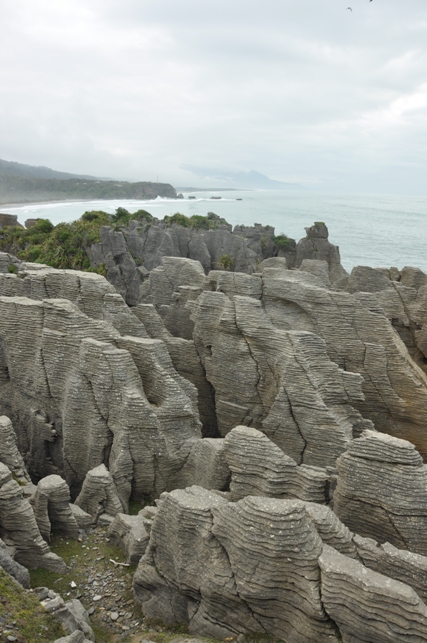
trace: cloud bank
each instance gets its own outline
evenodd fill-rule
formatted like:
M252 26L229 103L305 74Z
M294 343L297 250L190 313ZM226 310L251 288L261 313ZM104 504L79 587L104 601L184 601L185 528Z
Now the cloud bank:
M226 168L236 172L259 171L274 179L315 189L360 192L427 194L427 2L420 0L264 0L61 0L60 4L45 0L16 0L0 4L0 20L2 25L0 81L0 158L68 171L133 180L161 180L183 185L194 183L194 176L186 167Z

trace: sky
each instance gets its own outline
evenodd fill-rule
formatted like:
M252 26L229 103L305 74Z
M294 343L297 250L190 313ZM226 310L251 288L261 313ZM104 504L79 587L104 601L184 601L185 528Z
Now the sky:
M220 185L205 175L203 169L236 172L255 170L277 180L298 184L305 189L351 193L427 194L427 0L175 0L0 0L0 89L0 158L72 172L134 181L145 180L170 182L177 186Z

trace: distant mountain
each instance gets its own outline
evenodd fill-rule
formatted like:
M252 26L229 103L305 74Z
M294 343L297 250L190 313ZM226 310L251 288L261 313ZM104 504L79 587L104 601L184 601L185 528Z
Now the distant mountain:
M74 178L94 180L109 180L87 175L81 175L58 171L49 168L44 166L34 166L0 159L0 176L47 179L69 179Z
M279 189L298 189L302 187L299 184L274 180L254 170L248 171L236 171L225 169L209 168L185 164L180 167L189 171L200 178L212 180L218 180L222 182L228 183L227 187L231 187L231 183L236 188L268 189L272 190Z
M158 196L172 198L176 198L176 191L172 185L164 183L140 182L130 182L105 179L82 175L75 175L63 172L59 172L43 166L32 166L8 161L0 160L0 204L19 203L27 203L41 201L55 201L89 199L153 199Z

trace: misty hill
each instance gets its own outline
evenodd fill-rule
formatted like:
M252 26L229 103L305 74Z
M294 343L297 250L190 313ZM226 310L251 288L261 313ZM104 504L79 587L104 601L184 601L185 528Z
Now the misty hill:
M274 180L263 174L254 170L245 172L226 169L216 169L190 165L187 164L180 167L191 172L200 178L214 180L218 180L222 182L228 183L228 187L234 186L236 188L267 189L298 189L302 187L299 184Z
M172 185L164 183L140 182L132 182L98 179L94 177L88 177L60 172L43 167L32 166L0 160L0 204L13 203L26 203L30 202L83 199L153 199L159 196L171 198L176 198L176 192Z
M100 180L99 177L69 173L55 170L44 166L34 166L0 159L0 176L19 177L45 179L65 179L63 180L74 178L94 180Z

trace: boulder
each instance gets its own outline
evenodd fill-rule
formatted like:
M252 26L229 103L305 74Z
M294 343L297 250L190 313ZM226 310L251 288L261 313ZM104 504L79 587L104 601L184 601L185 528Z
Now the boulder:
M27 569L12 558L8 551L4 543L0 538L0 567L18 582L23 587L29 589L31 585L30 582L30 576Z
M66 602L57 594L50 589L47 598L41 601L42 606L51 614L54 619L60 623L65 631L70 635L77 631L82 632L84 637L82 640L81 635L74 635L73 643L87 639L95 642L95 636L91 627L88 613L78 599L72 599Z
M240 426L233 429L226 437L224 441L225 458L231 473L230 491L232 500L236 501L248 496L261 496L273 498L301 499L323 504L328 501L327 494L328 473L322 469L305 465L299 466L265 435L259 431L250 427Z
M74 504L92 517L92 521L96 524L101 514L106 513L114 517L123 510L123 505L118 495L112 476L103 463L87 473L80 493Z
M58 556L50 551L48 545L42 538L30 503L23 497L20 485L12 478L12 474L4 464L0 463L0 532L4 540L13 547L15 552L14 557L18 563L26 567L35 568L40 567L63 574L67 567L63 560Z
M339 628L343 643L386 643L412 640L421 642L427 640L427 607L411 587L368 569L359 562L341 554L325 544L319 560L322 577L322 599L325 610Z
M13 474L15 478L25 484L30 481L30 477L28 473L23 459L18 449L16 435L14 431L12 423L9 418L3 415L4 416L0 416L0 461L8 467Z
M373 538L381 544L387 541L400 549L406 549L418 554L427 555L427 469L414 445L407 441L371 431L367 431L350 445L348 451L337 459L338 478L337 485L334 495L334 510L342 522L361 536Z
M132 565L137 565L139 561L144 554L149 540L149 536L145 527L146 520L140 515L132 516L120 513L115 516L113 521L108 528L107 533L111 541L125 551L126 555L126 562Z
M322 542L310 520L305 515L304 502L248 497L236 503L230 503L209 491L196 487L177 491L162 495L159 511L151 531L149 548L139 564L134 581L135 596L147 617L163 619L166 623L188 622L191 634L220 638L245 633L271 634L290 643L339 641L334 625L325 614L321 601L318 559L322 549Z
M35 518L41 534L46 541L50 540L52 532L62 534L69 538L78 538L79 526L70 505L70 493L67 483L59 475L50 475L39 481L33 502Z

